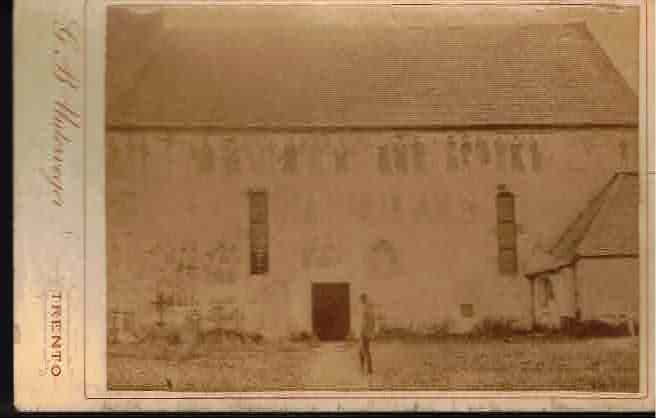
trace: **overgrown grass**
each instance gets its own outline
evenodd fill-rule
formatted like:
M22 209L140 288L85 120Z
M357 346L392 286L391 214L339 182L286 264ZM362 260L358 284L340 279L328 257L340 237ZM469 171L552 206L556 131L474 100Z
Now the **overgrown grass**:
M576 339L563 336L541 338L526 336L515 336L510 339L465 337L381 339L373 340L372 347L375 373L371 379L363 381L352 377L359 369L357 343L322 344L318 347L305 343L235 343L231 345L206 343L192 355L157 359L136 355L120 355L110 352L108 356L108 384L162 384L168 378L174 391L198 391L205 392L228 391L325 389L340 390L565 390L619 392L636 392L638 388L638 337ZM319 368L332 371L317 378L307 371Z

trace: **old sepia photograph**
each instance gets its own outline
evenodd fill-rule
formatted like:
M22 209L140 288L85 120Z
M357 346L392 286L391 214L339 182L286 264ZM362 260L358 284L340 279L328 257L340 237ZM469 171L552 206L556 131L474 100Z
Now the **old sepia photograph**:
M106 14L105 115L105 164L106 382L109 391L231 392L304 391L554 391L636 393L640 392L641 291L640 208L643 203L639 131L640 9L635 5L496 5L208 4L109 5Z

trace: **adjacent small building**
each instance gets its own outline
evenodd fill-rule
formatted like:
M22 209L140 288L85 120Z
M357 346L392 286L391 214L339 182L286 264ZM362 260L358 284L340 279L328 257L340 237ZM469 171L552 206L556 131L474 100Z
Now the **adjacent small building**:
M595 320L615 324L631 320L636 321L639 313L640 266L639 257L639 231L635 223L639 216L640 182L637 172L618 172L611 179L591 200L564 232L553 248L547 252L534 254L525 274L531 283L532 319L534 325L545 327L562 327L570 320L585 321Z

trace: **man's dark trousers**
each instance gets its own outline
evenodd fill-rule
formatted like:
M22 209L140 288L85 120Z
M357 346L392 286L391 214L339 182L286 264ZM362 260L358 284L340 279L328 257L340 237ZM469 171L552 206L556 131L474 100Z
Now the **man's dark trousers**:
M360 357L360 361L361 369L365 372L369 374L373 373L372 366L372 360L370 350L370 339L366 336L361 336Z

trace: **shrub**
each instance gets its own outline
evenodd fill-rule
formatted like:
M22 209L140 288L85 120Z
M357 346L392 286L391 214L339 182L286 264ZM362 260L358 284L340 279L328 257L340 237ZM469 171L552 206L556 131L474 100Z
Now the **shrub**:
M587 320L579 322L573 327L572 334L579 337L602 337L625 336L630 335L630 326L628 322L611 323L599 320ZM634 323L635 328L634 329L635 335L639 335L639 328L638 323Z
M521 333L516 325L517 321L516 319L505 318L501 317L488 317L477 323L472 332L473 335L489 337L509 337Z
M407 327L384 324L381 324L377 333L377 337L398 338L419 338L444 336L449 335L453 324L451 319L446 319L429 324L414 326L410 323Z
M289 336L290 341L297 342L310 342L314 340L314 336L310 333L306 331L303 331L299 332L295 332L291 333L290 338Z
M453 321L449 318L439 321L432 324L426 329L426 334L430 336L445 336L450 335L453 325Z
M401 338L416 337L418 333L409 328L396 326L382 325L378 328L377 337L390 338Z

